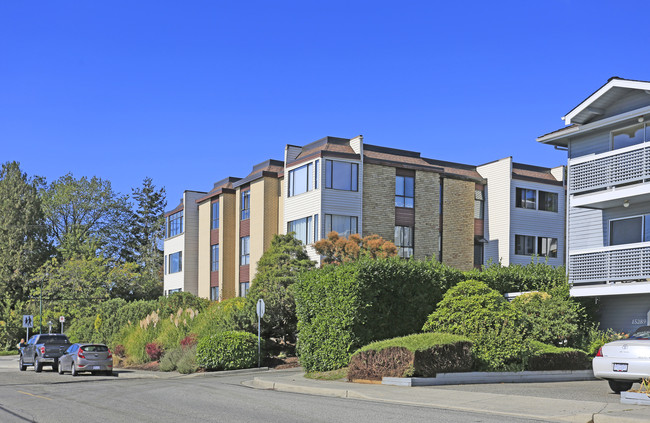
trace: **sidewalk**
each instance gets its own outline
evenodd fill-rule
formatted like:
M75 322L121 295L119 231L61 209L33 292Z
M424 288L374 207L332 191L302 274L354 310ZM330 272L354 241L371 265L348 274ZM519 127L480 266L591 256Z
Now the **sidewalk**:
M323 381L304 378L302 370L293 370L269 371L243 384L258 389L268 389L287 392L375 401L381 401L399 404L429 407L543 420L550 421L584 423L603 423L607 422L632 423L650 422L650 407L599 402L555 399L532 396L506 395L493 393L481 393L456 390L415 387L405 387L369 384L361 384L338 381Z

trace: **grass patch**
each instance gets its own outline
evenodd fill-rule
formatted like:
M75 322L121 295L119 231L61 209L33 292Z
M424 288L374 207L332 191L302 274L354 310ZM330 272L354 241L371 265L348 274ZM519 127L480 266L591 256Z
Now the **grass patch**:
M339 380L347 377L348 367L343 368L330 371L320 372L310 372L305 374L305 377L310 379L325 380Z
M443 333L426 333L422 334L416 334L403 337L389 339L375 342L367 345L359 349L356 353L372 350L378 352L391 347L402 347L412 352L428 350L433 346L438 345L453 344L459 342L471 342L470 339L462 336Z
M18 355L19 353L19 351L17 350L11 350L7 351L0 351L0 356L7 356Z

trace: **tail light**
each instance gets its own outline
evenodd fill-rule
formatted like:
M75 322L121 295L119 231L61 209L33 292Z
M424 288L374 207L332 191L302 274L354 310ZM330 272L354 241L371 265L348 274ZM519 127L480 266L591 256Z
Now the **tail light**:
M85 359L84 351L81 349L80 348L77 355L80 359L81 358Z
M603 357L602 348L603 347L599 348L598 353L597 351L596 357Z
M112 358L112 353L110 349L108 351L108 357L106 358Z
M42 346L40 347L40 351L42 355L45 354L45 348L46 347Z

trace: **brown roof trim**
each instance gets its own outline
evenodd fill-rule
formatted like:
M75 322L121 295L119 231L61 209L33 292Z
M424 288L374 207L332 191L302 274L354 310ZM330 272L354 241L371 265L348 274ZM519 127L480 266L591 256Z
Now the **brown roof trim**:
M470 177L470 176L456 174L450 173L442 173L440 176L442 180L442 178L461 180L471 182L478 183L483 185L487 185L487 180L483 178Z
M364 157L364 163L374 164L399 168L418 170L436 173L443 173L445 169L437 167L421 165L402 162Z
M217 197L222 194L232 193L233 195L235 192L235 190L231 188L221 187L223 188L219 188L216 190L212 191L205 196L200 198L195 201L198 204L203 202L214 198Z
M182 210L184 210L184 204L182 203L174 209L164 214L166 215L163 216L167 217Z

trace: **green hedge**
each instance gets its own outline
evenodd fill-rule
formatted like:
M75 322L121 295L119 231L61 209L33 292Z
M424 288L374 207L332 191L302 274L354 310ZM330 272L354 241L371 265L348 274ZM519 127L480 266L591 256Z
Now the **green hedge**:
M526 370L586 370L591 369L591 358L583 351L571 348L562 348L546 344L536 341L531 341L532 353L528 360Z
M325 266L301 274L295 286L296 310L298 321L298 336L297 351L302 366L308 371L324 371L336 369L346 366L352 353L362 346L374 341L408 335L418 332L446 290L462 279L461 272L432 260L425 261L391 258L378 260L364 259L346 264Z
M198 366L210 370L227 370L249 368L254 367L258 360L258 352L257 337L251 333L245 332L241 332L227 331L207 337L201 338L197 344L196 355L196 362Z

